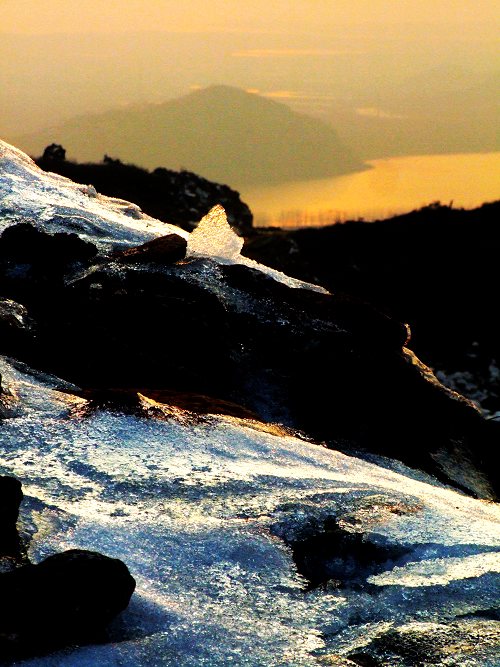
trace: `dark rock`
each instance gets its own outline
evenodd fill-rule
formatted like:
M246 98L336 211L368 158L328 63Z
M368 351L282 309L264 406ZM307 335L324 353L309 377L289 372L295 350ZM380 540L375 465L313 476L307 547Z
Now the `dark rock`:
M146 269L141 265L120 266L111 264L100 268L64 289L57 301L45 303L40 300L30 304L39 323L39 335L36 355L38 364L75 381L80 385L95 387L142 387L169 388L219 396L221 392L213 391L219 385L224 387L229 383L228 375L237 372L236 363L229 357L234 347L226 310L215 294L208 289L182 278L184 270L176 265ZM57 330L57 342L53 337Z
M25 329L29 329L32 324L29 320L28 314L26 308L22 305L11 300L0 297L0 331L4 336L10 331L14 331L18 334Z
M124 563L90 551L72 550L48 558L37 565L28 565L0 575L0 653L8 656L31 655L75 642L95 640L101 636L104 628L114 616L125 609L135 588L135 582Z
M19 509L23 496L20 481L15 478L8 476L0 476L0 548L5 535L11 535L16 529L16 525L19 514Z
M21 483L15 478L7 476L0 476L0 572L6 572L29 562L27 556L27 549L25 541L20 536L17 529L17 525L20 504L23 498L23 493L21 487Z
M36 335L36 325L29 316L26 308L22 305L11 300L0 297L0 353L7 354L15 356L19 353L26 353L26 350L30 348ZM0 377L0 394L1 392L1 375Z
M8 227L4 230L0 238L0 258L8 259L19 262L45 266L49 268L55 264L57 268L79 261L86 261L94 257L97 253L97 249L92 243L82 240L77 234L60 232L52 235L44 232L28 223L19 223Z
M2 291L1 295L25 305L31 300L44 299L46 295L54 294L63 287L64 278L71 267L84 265L97 254L97 249L94 245L81 239L74 233L69 234L65 233L48 234L27 223L21 223L6 227L0 238L0 282ZM3 352L16 353L4 348Z
M314 229L286 230L254 230L254 235L246 241L243 254L297 278L319 283L337 294L341 292L369 302L395 319L409 323L412 333L411 347L424 362L443 372L442 378L450 377L452 384L483 404L492 414L500 410L500 327L498 319L492 316L492 309L497 297L499 274L500 228L498 224L500 201L468 211L435 204L402 216L370 223L352 222ZM469 386L453 378L457 372L470 379Z
M171 264L102 264L56 292L48 290L25 302L38 324L38 338L23 360L84 387L105 388L147 387L206 395L240 404L266 421L276 421L301 430L343 451L376 453L396 458L482 497L493 498L499 482L492 461L499 425L485 421L470 403L440 385L429 370L404 347L408 337L408 328L364 302L341 295L327 295L305 289L291 289L257 270L238 265L220 265L206 258Z
M66 157L66 150L62 146L58 144L52 143L44 149L42 159L45 161L53 161L57 162L60 161L64 161Z
M385 546L376 544L366 539L362 534L351 532L342 528L335 519L329 519L324 522L321 529L302 539L287 542L291 549L298 572L309 581L310 587L314 588L333 580L341 587L346 586L364 586L368 576L387 569L387 562L392 561L402 556L407 551L399 546Z
M171 234L153 240L139 246L114 253L114 259L123 263L146 263L150 262L162 264L170 264L179 261L185 257L187 246L187 241L182 237L176 234Z

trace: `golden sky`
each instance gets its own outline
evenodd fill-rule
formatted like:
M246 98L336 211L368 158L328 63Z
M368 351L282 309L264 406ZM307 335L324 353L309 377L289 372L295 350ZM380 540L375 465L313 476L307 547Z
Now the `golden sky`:
M272 0L212 0L208 3L204 0L84 0L0 0L0 32L44 34L58 32L86 32L169 31L206 31L314 31L341 24L374 24L427 23L455 25L498 22L499 17L498 0L399 0Z

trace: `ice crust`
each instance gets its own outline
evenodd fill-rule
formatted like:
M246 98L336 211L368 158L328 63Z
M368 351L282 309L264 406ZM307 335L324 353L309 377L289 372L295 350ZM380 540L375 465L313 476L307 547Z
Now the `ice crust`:
M262 272L275 280L284 284L291 288L307 289L328 295L328 291L320 286L296 279L241 255L244 242L230 227L224 208L218 205L211 209L207 215L203 217L196 228L189 236L187 250L187 257L210 257L221 263L237 263Z
M82 400L58 390L63 384L0 360L0 372L9 394L10 416L0 424L0 474L15 474L23 483L26 496L22 516L33 524L30 556L35 562L54 552L73 547L93 549L124 560L139 583L132 604L113 627L110 644L80 648L23 662L27 665L53 666L112 665L298 667L317 665L316 656L324 652L347 654L375 633L396 623L441 622L498 606L498 551L500 544L499 507L301 440L258 431L240 420L215 417L203 423L166 422L101 411L82 419L69 414ZM286 544L333 515L347 531L359 532L374 543L403 546L407 553L385 563L383 572L368 579L376 591L338 588L306 592ZM471 660L470 665L480 667L496 664Z
M97 245L100 250L138 245L167 234L176 234L188 240L188 254L192 257L208 257L222 263L238 263L263 272L272 278L292 288L300 288L329 293L324 288L292 278L241 255L243 240L231 229L222 205L215 206L200 222L197 228L190 234L178 227L158 221L142 212L138 206L126 201L98 194L93 186L77 184L60 175L44 172L23 152L0 140L0 235L6 227L19 222L29 222L45 232L72 232Z
M187 253L188 256L206 256L227 260L238 261L244 242L231 228L227 220L227 217L224 209L220 204L212 208L206 216L205 215L190 235L188 240Z
M77 184L58 174L44 172L23 152L0 140L0 233L8 226L20 222L29 222L42 230L50 233L61 232L76 233L86 240L95 243L102 251L109 247L137 245L166 234L174 233L187 238L188 233L177 227L160 222L144 214L138 206L126 201L98 194L93 186Z

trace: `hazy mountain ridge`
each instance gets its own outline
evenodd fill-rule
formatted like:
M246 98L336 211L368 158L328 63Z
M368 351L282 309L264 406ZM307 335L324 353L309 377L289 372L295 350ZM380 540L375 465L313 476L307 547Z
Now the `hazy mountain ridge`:
M39 154L44 146L53 142L63 144L71 157L81 160L98 160L106 153L148 168L164 167L194 171L211 180L236 184L276 183L333 176L362 169L364 165L339 140L336 133L327 123L293 111L283 104L229 86L212 86L165 103L78 117L54 128L24 136L17 141L20 146L33 154Z

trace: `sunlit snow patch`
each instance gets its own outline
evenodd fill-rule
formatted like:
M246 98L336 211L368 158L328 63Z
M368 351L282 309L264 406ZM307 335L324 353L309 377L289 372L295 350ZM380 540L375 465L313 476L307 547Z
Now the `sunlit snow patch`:
M0 474L14 474L22 480L26 496L22 516L30 509L36 529L29 552L35 562L55 551L74 547L93 549L124 560L138 581L137 594L111 634L118 640L105 645L85 647L26 662L31 665L67 667L131 665L177 667L314 667L316 651L349 652L357 642L366 641L367 626L453 618L492 608L498 603L498 564L492 552L500 546L499 507L288 436L274 436L222 418L203 423L164 422L100 410L83 419L71 417L70 402L76 398L58 390L65 387L55 379L37 376L0 359L4 387L17 399L17 408L0 425ZM358 532L376 544L403 546L407 556L386 565L386 572L374 581L377 590L341 588L307 591L281 534L288 542L333 515L345 530ZM415 585L418 578L441 571L439 587ZM470 661L470 667L484 667L484 663Z
M226 212L220 204L211 209L207 215L203 217L196 228L191 233L188 239L187 257L210 257L221 263L237 263L260 271L272 278L292 288L301 288L328 294L327 290L319 286L292 278L283 273L261 264L242 255L241 252L244 242L231 228L227 220Z
M137 245L157 237L172 233L186 238L189 234L177 227L160 222L143 213L138 206L126 201L98 194L93 186L78 184L60 175L43 171L23 152L0 140L0 233L8 226L20 222L29 223L46 232L73 232L103 249L109 247Z
M461 558L446 558L430 559L417 562L411 562L402 567L395 567L393 570L367 578L369 582L378 585L393 585L411 587L446 585L455 580L477 578L489 572L500 573L500 553L482 553Z
M188 256L212 258L221 263L237 263L260 271L272 278L292 288L300 288L329 293L324 288L292 278L241 255L243 240L232 231L222 205L215 206L200 222L195 230L190 234L178 227L161 222L143 213L137 205L126 201L98 194L93 186L78 184L60 175L43 171L23 152L0 140L0 233L8 226L22 222L27 222L48 233L63 232L74 233L98 246L100 250L138 245L155 238L169 234L176 234L188 240Z

